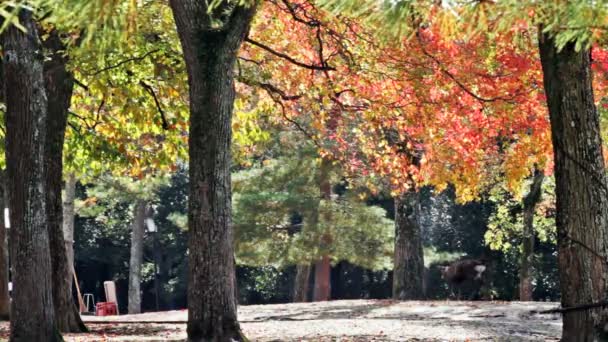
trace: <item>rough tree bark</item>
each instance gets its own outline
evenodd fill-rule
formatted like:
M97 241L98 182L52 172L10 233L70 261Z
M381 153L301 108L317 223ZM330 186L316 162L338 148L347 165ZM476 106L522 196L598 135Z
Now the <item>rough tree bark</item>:
M65 53L65 47L61 40L57 31L52 30L42 44L47 51L47 57L44 64L44 74L45 86L48 99L47 130L45 145L45 174L48 229L51 256L53 296L56 320L59 330L63 332L82 332L86 330L73 299L71 286L73 274L69 264L63 230L62 184L63 168L63 148L68 112L70 106L73 89L73 79L67 68L67 57Z
M236 284L231 209L230 151L231 137L231 121L234 103L234 69L238 50L248 31L255 12L255 3L247 7L226 1L219 1L217 8L208 13L206 2L194 0L170 0L186 63L188 75L190 106L189 159L190 194L189 199L189 266L188 305L189 313L187 330L189 341L244 341L237 318Z
M128 314L134 314L141 313L141 292L140 288L141 280L141 267L143 260L143 240L145 228L146 208L146 202L142 200L137 200L134 209L134 219L132 227L129 272L128 303Z
M4 219L4 209L8 204L6 200L7 196L6 185L7 187L6 178L6 174L5 170L0 170L0 320L10 320L10 300L8 286L9 277L8 276L8 250L6 229Z
M68 269L74 270L74 231L75 207L74 205L75 197L76 179L75 174L71 173L66 176L64 190L65 188L65 196L63 200L63 231L65 242L68 265ZM70 277L69 282L69 288L71 289L73 285L73 277Z
M298 264L296 267L296 276L294 282L293 298L293 302L308 302L308 292L311 270L311 264Z
M324 254L315 264L315 273L313 297L313 301L327 301L331 299L331 268L330 257L328 254ZM331 165L329 160L323 159L320 166L318 177L320 193L323 200L327 202L331 201L332 190L329 175ZM324 232L321 237L321 250L328 250L332 242L332 237L329 232ZM326 209L324 221L327 223L331 220L330 214ZM317 217L317 224L320 221Z
M534 226L533 224L536 205L540 202L542 193L542 185L544 178L544 173L537 169L535 169L531 186L529 192L523 199L523 234L522 253L520 263L520 270L519 297L520 301L532 301L533 288L532 283L532 269L534 252L535 238Z
M26 33L11 25L0 37L3 49L4 80L6 95L6 154L11 228L9 248L13 267L12 279L15 285L12 292L11 321L10 341L61 341L62 339L57 328L53 304L51 268L51 259L46 209L47 203L45 177L44 149L46 137L47 98L45 90L42 47L31 11L23 9L19 13L19 22L27 29Z
M400 300L423 299L424 294L423 280L424 276L424 264L421 232L418 220L420 209L420 197L419 192L415 190L411 190L394 199L395 209L395 246L394 251L393 290L393 299Z
M598 114L594 102L592 83L590 49L575 50L575 43L569 43L558 52L553 38L547 34L540 34L539 47L544 78L544 85L550 117L555 162L558 260L560 276L561 303L564 308L607 300L606 283L608 275L607 254L608 194ZM597 308L588 310L571 311L563 314L563 330L562 341L598 341L608 339L604 331L607 309Z

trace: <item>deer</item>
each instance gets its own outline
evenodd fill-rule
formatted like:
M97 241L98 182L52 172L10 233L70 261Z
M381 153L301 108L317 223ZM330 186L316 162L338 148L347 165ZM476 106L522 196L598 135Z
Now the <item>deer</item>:
M462 259L452 263L447 266L440 266L440 269L442 277L448 284L451 294L454 295L453 289L454 285L458 287L458 294L457 299L460 300L461 286L468 281L473 285L479 285L483 284L483 274L487 268L485 261L478 259ZM474 291L471 295L472 298L475 290Z

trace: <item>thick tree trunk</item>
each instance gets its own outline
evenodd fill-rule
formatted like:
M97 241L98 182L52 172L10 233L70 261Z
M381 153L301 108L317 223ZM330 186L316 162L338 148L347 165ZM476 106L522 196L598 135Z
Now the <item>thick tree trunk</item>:
M0 170L0 246L0 320L10 320L10 300L8 286L9 277L8 276L8 250L6 229L4 219L4 209L7 205L6 199L8 195L6 189L7 184L6 181L6 174L5 170Z
M146 208L146 202L142 200L138 200L135 205L134 210L134 219L132 227L130 260L129 269L128 305L128 314L134 314L141 313L141 292L140 288L141 280L141 268L143 260L143 240L145 228Z
M308 302L308 293L309 285L311 270L311 264L298 264L296 267L296 276L294 282L293 298L293 302Z
M61 41L57 32L53 30L49 33L47 38L43 43L49 54L44 65L44 78L48 101L47 132L45 146L45 162L46 172L45 176L48 225L51 258L53 295L56 320L59 330L63 332L82 332L86 330L73 299L71 286L73 274L68 260L63 230L63 213L61 192L62 188L63 162L62 164L64 138L68 112L70 105L73 88L73 78L67 70L67 58L65 54L65 47Z
M520 270L519 297L520 301L532 301L533 288L532 283L532 269L534 252L535 238L534 226L533 223L536 206L541 201L542 189L541 189L544 178L543 172L535 169L532 183L529 192L523 200L523 232L522 253L520 263Z
M13 267L12 278L14 286L12 294L10 341L58 341L63 340L57 329L53 303L51 268L51 257L47 224L46 202L45 165L44 159L47 122L47 100L43 75L43 59L42 48L31 12L21 9L18 22L26 28L27 34L15 27L9 27L0 38L3 49L4 82L6 91L6 154L11 228L9 248Z
M573 43L568 44L559 52L552 37L541 33L539 45L542 67L544 74L544 85L550 116L555 162L558 260L560 275L561 303L564 308L607 300L606 280L608 276L606 260L608 243L607 219L608 211L608 194L598 114L594 102L592 83L590 50L586 49L577 52ZM563 330L562 341L594 341L607 340L604 330L606 322L606 309L597 308L588 310L571 311L563 315Z
M418 191L412 190L394 199L395 207L395 238L394 259L393 282L393 298L397 300L401 300L422 299L424 294L423 282L424 276L424 266L421 231L418 220L420 211L420 196Z
M187 332L189 341L244 341L237 318L237 306L232 223L231 218L231 184L230 175L231 153L231 121L235 95L233 70L239 48L248 31L255 12L255 3L248 8L221 0L217 9L209 13L204 1L190 0L170 0L187 67L190 100L189 168L190 184L189 207L189 265L188 306L189 312ZM217 17L214 24L211 17Z
M67 175L65 183L65 197L63 200L63 231L65 242L68 265L68 269L73 270L75 269L74 264L74 233L75 205L74 207L75 199L76 178L73 172ZM70 277L69 283L69 287L71 290L73 283L73 277Z
M313 301L327 301L331 299L331 268L330 257L327 253L331 244L333 239L329 232L323 232L320 243L322 251L326 251L315 264L315 276L313 296ZM329 160L323 159L320 165L318 179L321 197L324 201L328 202L332 200L331 196L332 194L331 183L329 178L329 174L331 165ZM331 221L331 213L327 210L325 210L324 222L327 223Z

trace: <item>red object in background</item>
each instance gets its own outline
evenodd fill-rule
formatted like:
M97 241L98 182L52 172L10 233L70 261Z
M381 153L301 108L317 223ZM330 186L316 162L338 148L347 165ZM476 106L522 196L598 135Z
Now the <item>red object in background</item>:
M98 316L102 316L117 315L117 306L115 302L98 302L96 305L96 315Z

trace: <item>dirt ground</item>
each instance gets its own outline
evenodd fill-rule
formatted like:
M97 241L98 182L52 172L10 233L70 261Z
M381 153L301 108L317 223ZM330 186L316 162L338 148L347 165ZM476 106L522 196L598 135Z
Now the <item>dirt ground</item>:
M558 341L561 331L561 316L554 314L532 314L532 310L541 311L557 307L557 303L521 302L414 301L403 302L367 300L331 301L332 302L240 306L239 317L244 333L253 341L486 341ZM188 312L182 310L165 312L101 317L83 316L92 333L86 334L65 334L66 341L180 341L186 339L185 322ZM8 336L8 324L0 325L0 336ZM138 321L159 322L164 323L129 323Z

